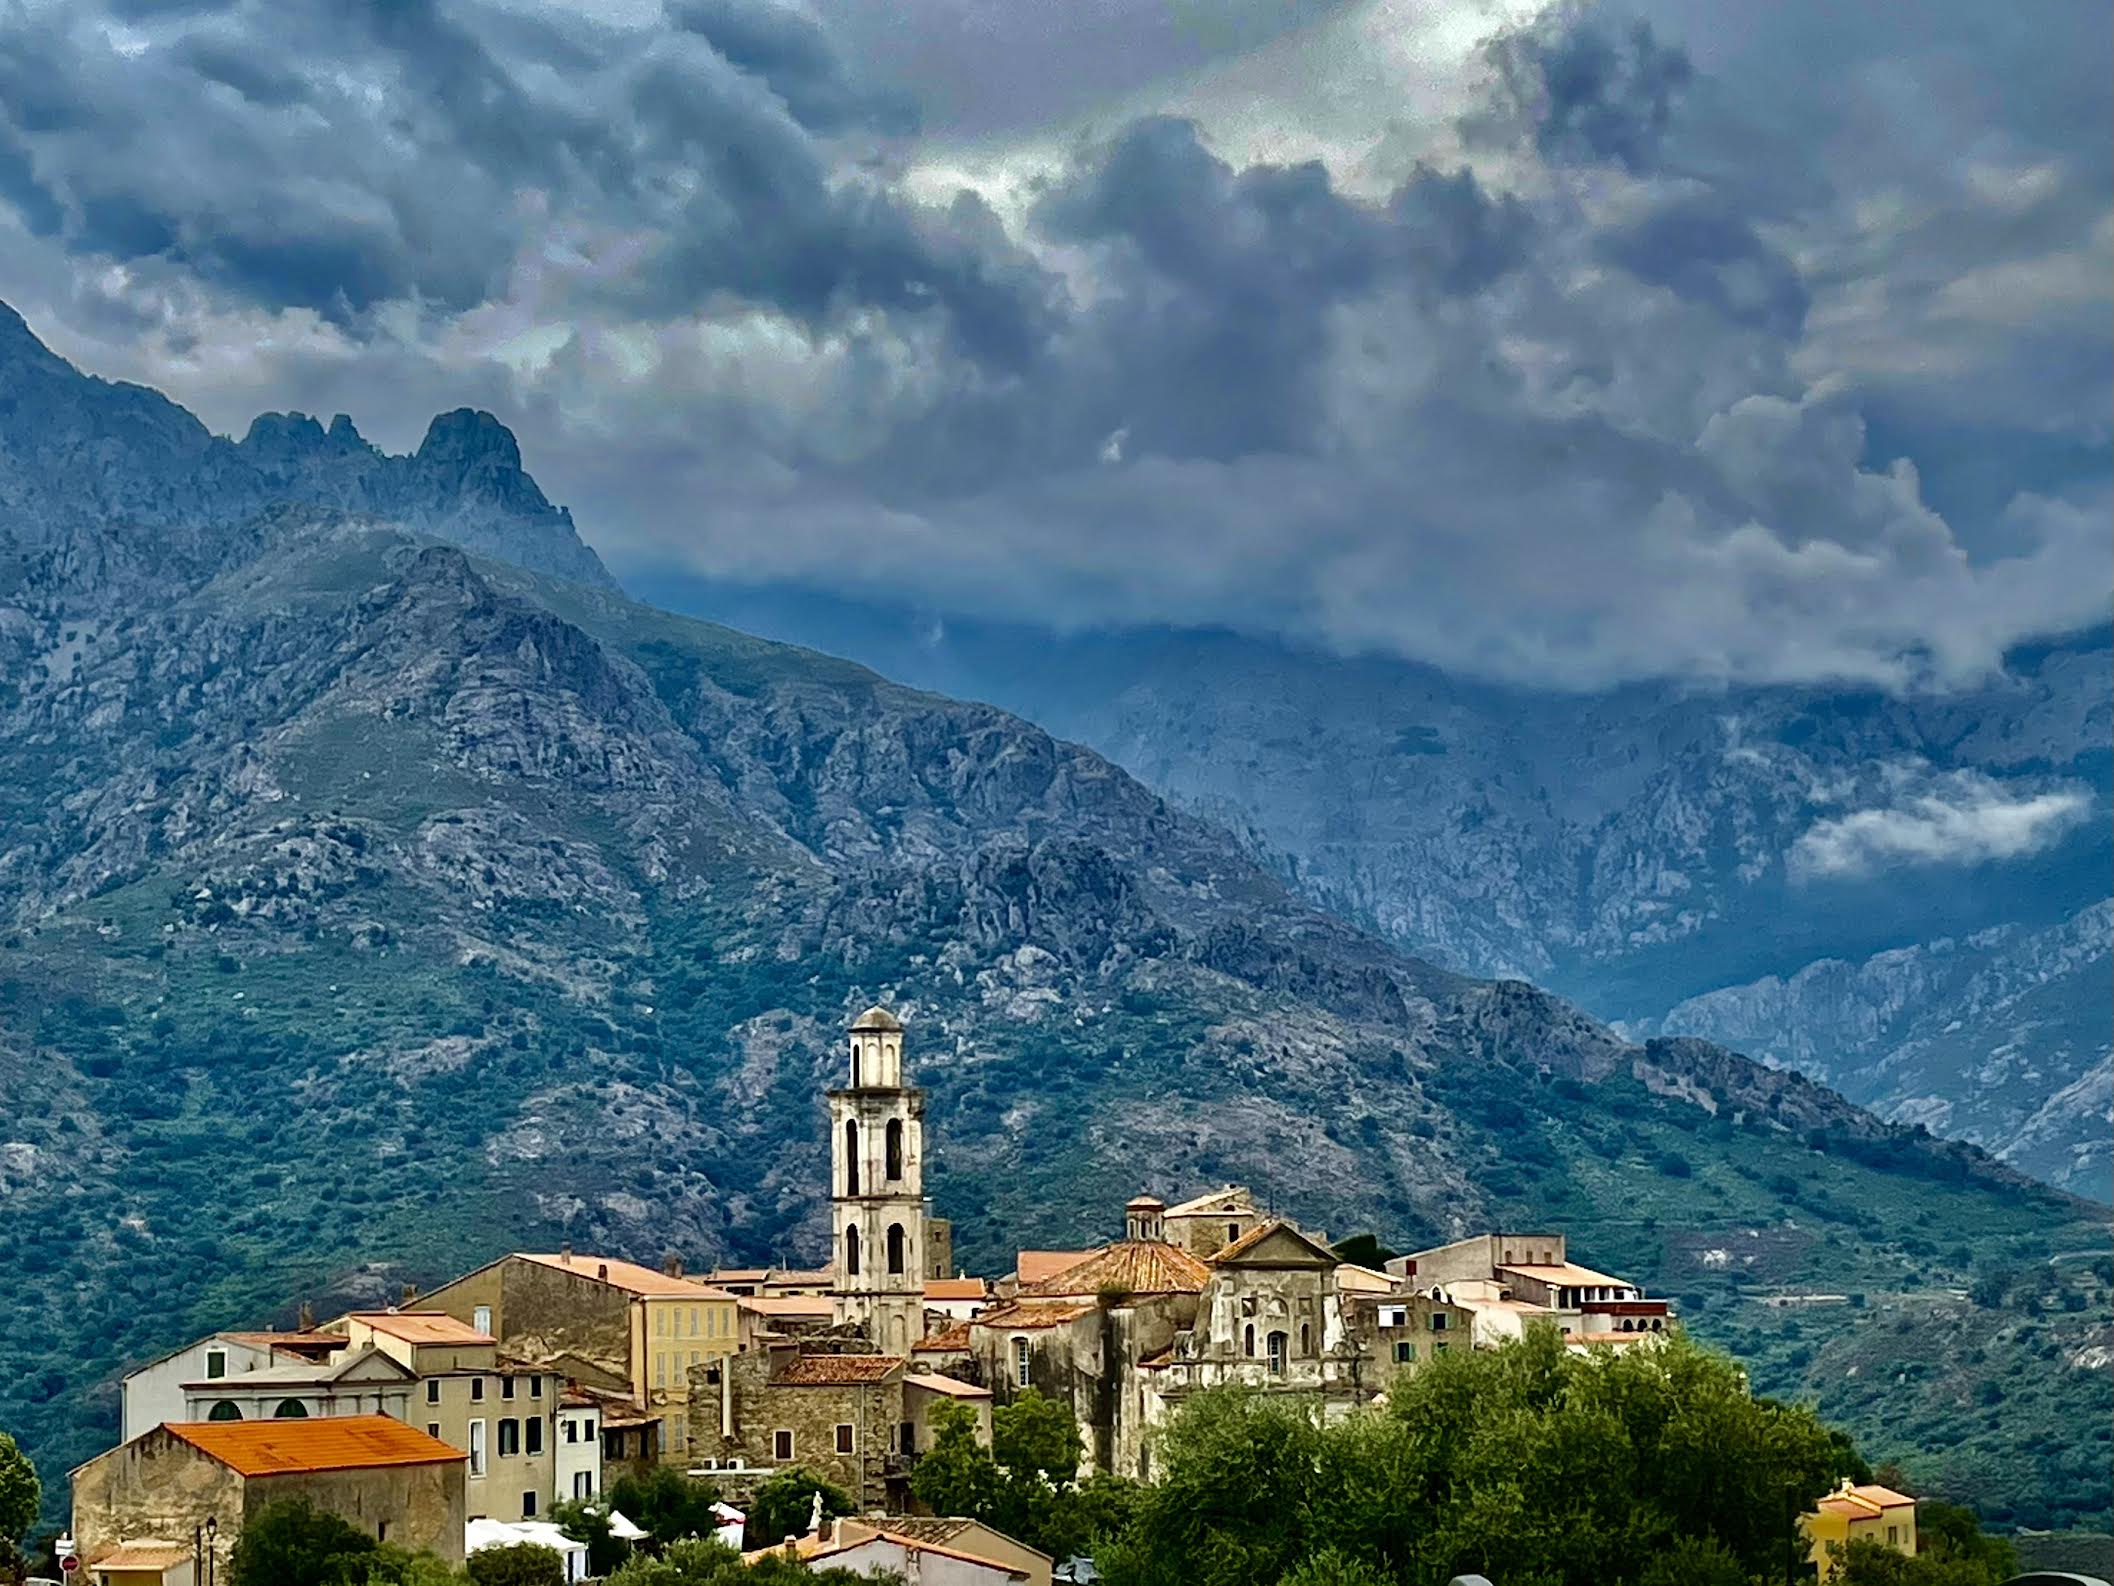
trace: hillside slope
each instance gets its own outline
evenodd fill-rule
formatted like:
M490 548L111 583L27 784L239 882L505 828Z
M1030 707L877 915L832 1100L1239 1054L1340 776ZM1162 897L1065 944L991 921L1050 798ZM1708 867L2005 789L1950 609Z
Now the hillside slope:
M0 1040L0 1415L52 1473L109 1439L118 1370L201 1329L437 1279L505 1247L567 1241L652 1258L820 1258L826 1232L821 1094L847 1012L884 997L905 1012L931 1104L931 1183L969 1264L999 1270L1017 1243L1060 1244L1106 1231L1129 1193L1241 1178L1317 1227L1376 1229L1397 1246L1497 1223L1558 1222L1597 1260L1681 1293L1705 1333L1775 1325L1769 1294L1853 1285L1931 1312L1974 1303L1954 1291L1987 1272L2055 1272L2082 1308L2052 1305L1977 1357L1879 1400L1756 1332L1757 1381L1840 1405L1875 1448L2012 1518L2054 1524L2102 1513L2108 1396L2102 1275L2049 1259L2104 1240L2100 1220L1972 1149L1883 1124L1830 1091L1692 1039L1629 1043L1541 991L1437 970L1299 901L1225 832L1176 811L1109 763L998 710L906 690L856 666L656 612L601 589L482 561L359 512L239 499L226 522L196 500L178 536L112 517L68 531L98 562L0 524ZM2032 1367L2035 1397L2003 1422L1909 1442L1910 1401L1937 1417Z

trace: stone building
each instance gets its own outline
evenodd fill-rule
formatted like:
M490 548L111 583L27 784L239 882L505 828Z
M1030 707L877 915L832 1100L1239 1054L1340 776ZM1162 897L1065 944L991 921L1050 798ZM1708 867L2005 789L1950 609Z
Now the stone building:
M687 1387L690 1367L738 1350L740 1329L735 1295L684 1276L676 1259L661 1271L612 1257L577 1254L568 1249L552 1254L513 1252L422 1296L420 1307L444 1312L495 1338L505 1355L556 1370L584 1385L621 1384L637 1410L660 1422L658 1430L635 1440L651 1442L665 1459L688 1458ZM604 1444L611 1464L629 1456ZM605 1415L605 1430L614 1434L617 1422Z
M1199 1258L1209 1258L1246 1235L1266 1219L1256 1207L1251 1192L1242 1186L1230 1185L1166 1209L1163 1215L1166 1237Z
M1397 1378L1412 1372L1449 1349L1471 1347L1474 1312L1431 1294L1404 1291L1397 1293L1362 1292L1344 1297L1344 1311L1349 1334L1365 1362L1368 1382L1383 1395Z
M407 1422L416 1384L413 1371L371 1346L360 1346L326 1359L310 1360L282 1353L275 1365L183 1383L183 1413L170 1419L181 1421L295 1419L382 1413Z
M211 1522L220 1569L246 1521L266 1505L281 1499L301 1497L375 1538L415 1551L431 1551L454 1566L463 1562L466 1518L463 1453L395 1419L381 1416L164 1424L148 1430L72 1471L72 1535L89 1567L128 1544L188 1545L195 1529Z
M214 1333L144 1363L123 1377L121 1400L121 1435L125 1441L163 1422L206 1418L204 1412L193 1413L193 1386L284 1367L323 1365L348 1348L345 1338L304 1333L227 1331Z
M1557 1233L1496 1233L1471 1237L1389 1261L1388 1270L1412 1290L1472 1312L1472 1341L1492 1347L1521 1337L1529 1326L1556 1325L1572 1348L1611 1347L1651 1343L1664 1337L1674 1320L1667 1300L1646 1298L1634 1283L1570 1262L1565 1237Z
M877 1347L903 1356L924 1333L923 1286L928 1276L927 1239L929 1211L922 1191L924 1091L904 1083L902 1022L884 1008L875 1007L857 1017L848 1034L848 1084L827 1091L832 1129L832 1257L835 1276L832 1292L837 1323L860 1326Z

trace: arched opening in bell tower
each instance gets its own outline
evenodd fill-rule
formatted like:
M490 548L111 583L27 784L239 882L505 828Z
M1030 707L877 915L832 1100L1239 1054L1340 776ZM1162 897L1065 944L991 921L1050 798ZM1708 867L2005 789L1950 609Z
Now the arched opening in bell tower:
M887 1269L890 1275L902 1275L906 1269L906 1241L903 1226L898 1223L889 1225L886 1237Z
M844 1124L845 1160L845 1194L856 1195L860 1193L859 1170L859 1134L857 1121L848 1119Z
M903 1122L899 1119L890 1119L887 1123L885 1133L885 1177L892 1182L901 1180L903 1173Z
M860 1272L860 1237L857 1227L851 1227L846 1229L845 1242L845 1267L847 1276L857 1276Z

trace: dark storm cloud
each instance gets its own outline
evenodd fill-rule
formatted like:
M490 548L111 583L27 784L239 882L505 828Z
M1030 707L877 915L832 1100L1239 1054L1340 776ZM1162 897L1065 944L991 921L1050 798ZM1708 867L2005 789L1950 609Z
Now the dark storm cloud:
M1487 52L1500 86L1496 102L1476 119L1482 130L1522 133L1543 156L1554 161L1611 161L1635 172L1654 165L1681 95L1693 73L1688 56L1681 49L1661 44L1648 21L1622 22L1579 4L1557 6L1533 24L1501 36Z
M857 125L880 126L896 132L910 132L916 125L915 105L902 93L859 81L849 69L836 41L812 13L765 0L678 0L669 13L674 24L705 39L733 68L761 79L802 124L824 134Z
M1677 200L1655 208L1642 219L1612 231L1602 238L1602 252L1641 280L1656 284L1787 341L1801 331L1810 300L1796 267L1715 195Z

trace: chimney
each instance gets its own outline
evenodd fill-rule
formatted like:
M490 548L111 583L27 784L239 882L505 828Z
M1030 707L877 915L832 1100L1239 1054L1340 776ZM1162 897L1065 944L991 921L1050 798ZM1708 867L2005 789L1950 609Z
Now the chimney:
M597 1276L598 1280L607 1282L608 1276L608 1267L606 1262L598 1263L597 1270Z
M414 1282L406 1281L401 1284L400 1291L400 1304L404 1306L410 1306L418 1295L418 1287Z
M664 1257L663 1271L666 1276L679 1279L683 1277L684 1271L683 1260L679 1254L671 1251Z
M561 1264L570 1266L573 1252L569 1241L561 1244L560 1255Z
M299 1306L297 1316L297 1330L304 1332L313 1330L315 1323L314 1311L310 1302L304 1299Z

